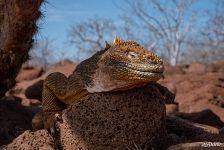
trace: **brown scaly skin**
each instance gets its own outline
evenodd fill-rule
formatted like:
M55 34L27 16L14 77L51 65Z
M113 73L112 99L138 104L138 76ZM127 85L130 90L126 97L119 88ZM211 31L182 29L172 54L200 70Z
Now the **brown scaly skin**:
M43 113L40 113L34 117L33 122L34 131L42 127L41 115L43 115L44 128L48 129L54 126L55 118L55 113L61 114L61 111L73 102L78 100L89 93L102 92L108 92L122 90L127 90L136 87L142 86L148 83L157 81L163 77L164 68L162 60L158 56L152 52L147 50L142 47L137 43L133 41L123 41L119 38L115 38L112 45L107 44L104 50L98 52L88 59L80 63L74 71L68 78L64 75L60 73L53 73L48 76L44 81L42 106L43 108Z

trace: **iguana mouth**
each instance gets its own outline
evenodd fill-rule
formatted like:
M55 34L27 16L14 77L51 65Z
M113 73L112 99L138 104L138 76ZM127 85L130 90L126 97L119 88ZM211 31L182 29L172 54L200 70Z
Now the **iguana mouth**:
M150 64L142 64L128 63L130 64L125 64L124 68L125 66L125 68L140 72L143 72L143 74L146 73L156 73L160 74L164 72L164 66L162 65L157 64L159 65L152 64L154 65Z
M128 67L123 68L126 70L128 70L128 75L132 77L131 78L135 79L150 80L154 80L154 79L156 80L164 77L163 72L162 70L139 70Z
M122 63L117 63L114 66L119 73L117 74L124 74L122 75L127 77L125 78L136 80L151 81L155 81L159 80L159 79L164 77L163 73L164 71L164 66L161 64L146 64L128 63L124 63L120 62Z

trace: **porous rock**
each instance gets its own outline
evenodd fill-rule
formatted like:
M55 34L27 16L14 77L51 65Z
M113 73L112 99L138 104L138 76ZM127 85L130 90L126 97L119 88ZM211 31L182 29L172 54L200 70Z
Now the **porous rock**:
M43 83L44 81L42 80L40 80L36 82L30 86L25 90L25 94L27 98L32 99L37 99L41 101L42 101L42 97Z
M54 150L54 143L52 138L47 131L48 130L41 130L34 132L30 132L32 131L28 130L26 131L18 137L11 143L2 149L3 150Z
M20 98L12 96L7 96L0 99L0 146L3 145L10 143L13 139L17 137L26 130L31 129L31 122L32 118L37 111L37 109L35 109L32 107L28 107L22 106L20 102L21 100Z
M167 150L223 150L224 148L224 143L216 142L195 142L193 143L186 143L174 145L168 148Z
M175 141L179 141L180 143L184 143L189 142L187 143L194 142L207 142L205 141L214 142L224 142L224 135L222 134L220 134L220 130L219 129L208 125L190 122L190 121L171 115L167 115L166 120L166 124L167 132L170 134L176 135L177 136L175 140Z
M211 110L209 109L205 109L205 110L198 112L189 113L177 112L176 111L175 116L177 116L183 119L185 119L191 121L195 123L199 123L212 126L217 128L221 128L224 127L224 122L222 122L218 116Z
M165 90L159 85L157 84L151 84L143 87L121 92L101 93L95 93L87 96L74 103L67 109L63 113L62 117L63 123L58 123L60 131L60 138L61 146L65 149L108 149L106 150L115 149L132 149L137 147L141 149L161 149L165 148L166 140L165 115L166 117L165 105L166 97L160 92Z

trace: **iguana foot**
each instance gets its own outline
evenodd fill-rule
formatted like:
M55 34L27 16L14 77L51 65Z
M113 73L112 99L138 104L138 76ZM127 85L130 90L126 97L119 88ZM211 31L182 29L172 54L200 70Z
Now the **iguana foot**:
M57 112L54 116L55 120L54 125L50 127L50 134L52 135L54 142L54 146L56 150L62 150L61 144L60 141L60 130L58 126L58 122L62 123L62 119L60 114L58 113Z
M59 135L60 137L60 133L56 126L55 127L51 127L50 129L50 133L53 138L54 142L54 146L55 150L62 150L59 138L60 138Z
M44 112L43 118L44 122L43 120L44 124L44 128L50 130L51 127L54 127L57 122L60 122L58 123L62 122L61 115L61 111L55 111L51 112Z
M35 115L32 119L32 130L35 131L39 130L44 129L43 115L43 111L41 109L39 112L35 114Z
M55 120L58 122L63 123L63 121L61 115L62 114L56 113L55 116Z

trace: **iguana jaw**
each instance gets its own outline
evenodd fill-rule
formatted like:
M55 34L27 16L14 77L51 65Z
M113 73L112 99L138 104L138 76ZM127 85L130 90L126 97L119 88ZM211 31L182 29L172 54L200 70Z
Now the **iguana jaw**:
M124 63L124 68L126 68L130 70L133 70L141 72L145 72L158 73L163 73L164 69L164 66L161 64L156 65L154 64L146 64L130 63Z
M147 75L151 76L149 75L153 74L163 74L164 70L164 68L163 64L151 64L147 63L146 65L146 63L142 64L134 63L117 63L117 64L122 66L123 70L122 68L123 71L127 71L131 73L142 75L148 76Z
M157 81L161 78L163 78L164 67L162 63L156 63L158 64L152 63L141 63L143 64L135 63L131 63L117 62L115 63L111 63L110 65L111 71L109 72L113 73L110 75L114 77L112 78L118 80L123 80L127 82L127 83L131 83L135 84L144 82L149 82L153 81L153 82Z

